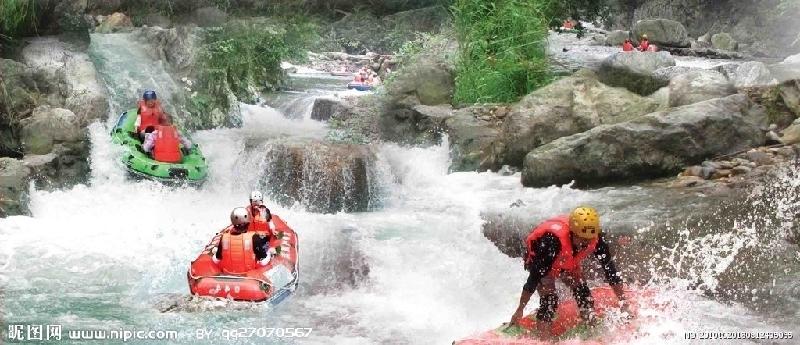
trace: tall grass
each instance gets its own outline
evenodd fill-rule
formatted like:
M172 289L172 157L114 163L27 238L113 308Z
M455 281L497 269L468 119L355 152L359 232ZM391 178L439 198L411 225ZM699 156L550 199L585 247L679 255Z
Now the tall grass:
M547 83L551 80L546 52L547 25L549 21L543 7L549 2L537 0L456 0L453 6L454 21L460 45L454 101L460 104L500 102L511 102Z
M35 29L35 0L0 0L0 37L9 40L14 38L21 33L32 28Z

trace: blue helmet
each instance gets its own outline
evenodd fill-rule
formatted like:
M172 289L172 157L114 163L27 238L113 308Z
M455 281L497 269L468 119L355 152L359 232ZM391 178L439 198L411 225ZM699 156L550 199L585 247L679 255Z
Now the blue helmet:
M149 90L144 92L143 97L144 100L156 100L157 98L156 92L151 90Z

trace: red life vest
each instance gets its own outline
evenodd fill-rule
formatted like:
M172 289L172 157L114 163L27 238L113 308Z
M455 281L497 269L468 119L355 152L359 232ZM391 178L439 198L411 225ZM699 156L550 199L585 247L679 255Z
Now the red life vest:
M145 130L149 125L154 127L160 125L159 119L163 116L163 112L159 101L156 100L154 107L148 107L143 99L138 102L138 105L140 120L139 126L137 128L137 132L141 132Z
M634 50L634 46L629 42L625 42L622 47L625 52L633 51Z
M180 163L182 160L182 154L179 147L180 143L179 135L174 126L157 126L157 130L155 133L156 137L155 138L153 150L153 158L157 161L171 163Z
M642 41L641 41L639 46L639 50L643 52L648 51L649 46L649 42L648 40L644 40Z
M229 274L245 274L252 269L255 268L257 263L252 241L253 234L247 232L235 235L229 232L225 232L222 236L221 240L222 246L222 257L219 264L222 271Z
M589 254L594 252L597 246L598 238L591 241L588 246L579 252L573 255L573 251L572 242L570 238L569 217L565 215L561 215L547 220L535 227L526 238L527 253L526 262L529 263L533 260L535 254L532 247L534 241L549 233L554 235L559 239L560 245L560 250L548 273L548 276L555 278L563 271L580 272L580 264Z
M266 218L266 209L264 209L260 206L251 206L253 205L247 207L251 217L251 220L247 231L270 231L268 221Z

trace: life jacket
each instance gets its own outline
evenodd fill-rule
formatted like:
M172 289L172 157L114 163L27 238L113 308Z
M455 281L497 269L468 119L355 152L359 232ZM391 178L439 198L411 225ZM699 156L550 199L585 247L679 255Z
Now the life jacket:
M649 42L648 40L644 40L642 41L641 41L639 46L639 50L643 52L648 51L649 47Z
M154 127L159 125L159 119L163 116L163 112L159 101L155 101L155 107L148 107L144 100L139 100L138 105L140 120L139 126L137 128L137 132L141 132L145 130L149 125Z
M153 150L153 158L157 161L171 163L178 163L182 161L182 154L179 147L180 143L179 135L174 126L157 126L157 129L154 135L156 135Z
M580 273L581 262L590 254L594 252L598 243L598 239L592 240L586 248L573 255L573 251L572 242L570 238L569 219L567 215L562 215L546 220L533 229L526 239L527 252L526 263L530 264L534 258L535 254L532 247L534 242L546 234L553 234L559 239L560 245L560 250L548 273L548 276L555 278L563 271L568 271L571 273Z
M357 75L355 76L354 77L354 82L358 83L362 83L364 81L362 77L360 76L362 75Z
M625 42L622 47L623 51L626 52L632 51L634 50L634 46L629 42Z
M567 29L572 29L574 26L572 22L568 20L565 20L562 26Z
M649 52L658 52L658 47L655 45L649 44L647 50Z
M224 273L233 274L245 274L252 269L255 268L257 263L252 241L253 234L248 232L234 235L230 232L225 232L222 236L221 240L222 246L222 257L219 263L220 268Z
M251 206L253 205L247 207L251 217L251 220L247 231L266 231L271 232L269 226L269 221L266 216L267 212L266 208L264 206L263 211L261 206Z

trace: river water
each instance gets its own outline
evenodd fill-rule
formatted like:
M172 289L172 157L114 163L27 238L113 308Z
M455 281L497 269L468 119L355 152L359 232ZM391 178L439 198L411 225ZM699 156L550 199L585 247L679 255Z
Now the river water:
M241 106L244 128L201 131L193 134L210 163L210 179L200 188L165 187L154 182L128 180L108 136L109 123L95 123L89 128L92 145L90 182L69 189L50 191L31 189L31 215L0 219L0 314L5 340L12 325L62 325L65 334L61 343L86 343L67 340L66 330L175 330L179 338L167 341L137 340L126 343L261 344L443 344L495 326L510 318L526 276L520 260L505 255L481 233L487 211L541 219L583 203L596 205L604 215L606 232L615 237L624 233L633 238L632 245L617 248L625 281L656 292L656 299L663 307L643 306L644 321L626 343L685 343L684 331L799 331L800 257L796 247L782 240L788 226L787 219L799 210L797 191L800 180L796 170L788 169L766 189L768 196L723 201L649 186L616 187L585 191L568 187L522 188L519 174L508 176L487 172L450 173L447 144L423 148L375 143L374 172L382 189L381 207L368 212L314 213L301 204L281 205L267 199L268 206L300 234L301 284L296 294L276 308L223 301L189 299L185 273L190 262L213 235L227 224L230 210L245 203L252 185L266 173L252 163L264 153L251 149L250 141L324 138L326 125L306 117L308 93L300 92L270 106ZM165 70L129 48L133 41L126 34L92 35L92 56L111 93L112 116L135 102L135 90L170 84L169 92L181 92ZM311 328L308 338L258 337L257 333L238 338L230 330L239 328ZM330 79L306 75L302 84L320 94L329 89ZM197 339L198 330L212 331L211 335ZM121 339L96 342L118 344ZM515 202L524 207L509 208Z

